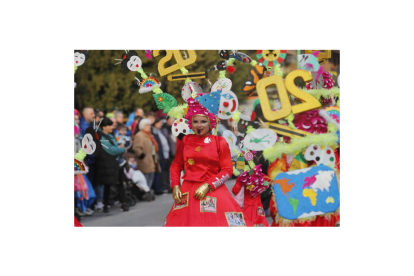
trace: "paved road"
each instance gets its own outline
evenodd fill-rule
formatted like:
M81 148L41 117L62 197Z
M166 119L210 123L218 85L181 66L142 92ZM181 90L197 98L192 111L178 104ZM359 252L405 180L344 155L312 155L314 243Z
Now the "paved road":
M171 194L164 194L156 197L155 201L151 202L140 201L134 206L130 207L130 211L124 212L120 209L120 205L111 206L110 213L96 212L91 216L83 217L81 222L83 226L156 226L162 226L166 217L168 214L173 204L173 200ZM234 178L225 183L230 192L235 182ZM269 223L271 222L270 216L268 219Z

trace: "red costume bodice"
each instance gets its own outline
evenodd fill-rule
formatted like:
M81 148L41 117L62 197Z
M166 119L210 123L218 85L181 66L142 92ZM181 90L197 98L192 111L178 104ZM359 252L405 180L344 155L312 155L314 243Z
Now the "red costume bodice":
M202 137L192 134L189 135L185 136L181 142L175 158L170 168L171 180L171 188L180 184L180 175L182 170L184 169L185 173L182 178L188 181L207 183L211 186L213 191L231 177L233 171L231 157L229 148L224 138L218 136L210 135Z

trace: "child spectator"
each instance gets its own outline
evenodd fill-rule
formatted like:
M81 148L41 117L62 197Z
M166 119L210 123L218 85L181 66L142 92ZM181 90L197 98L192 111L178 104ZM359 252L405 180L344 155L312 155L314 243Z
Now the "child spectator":
M123 124L118 124L117 127L118 132L117 133L115 136L117 141L118 146L123 145L126 151L127 150L131 147L132 143L131 142L131 136L130 138L127 134L127 127ZM126 162L126 161L122 155L120 155L118 159L119 166L123 166Z
M146 178L138 168L138 163L133 154L129 154L127 157L127 161L129 161L125 164L124 173L126 178L132 180L133 184L135 184L142 192L139 194L143 193L139 197L149 201L153 199L153 195L150 193L150 189L147 184Z

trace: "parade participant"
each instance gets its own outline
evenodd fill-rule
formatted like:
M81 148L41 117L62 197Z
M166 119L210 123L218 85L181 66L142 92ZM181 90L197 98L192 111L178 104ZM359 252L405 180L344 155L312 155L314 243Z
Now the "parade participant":
M238 195L242 188L244 191L244 197L243 212L247 218L249 218L255 226L269 226L268 222L267 222L264 209L261 200L260 194L253 196L248 188L247 190L245 185L243 184L240 177L238 177L235 184L232 189L233 195Z
M185 119L189 120L189 127L195 132L184 137L178 149L174 160L170 168L171 176L171 185L173 192L174 203L168 215L164 224L166 226L253 226L249 219L245 218L240 207L234 199L224 184L232 176L232 163L229 148L224 138L217 136L211 134L212 129L216 127L216 117L195 101L192 99L188 101L189 107ZM180 186L180 178L183 168L185 172L183 177L184 181Z

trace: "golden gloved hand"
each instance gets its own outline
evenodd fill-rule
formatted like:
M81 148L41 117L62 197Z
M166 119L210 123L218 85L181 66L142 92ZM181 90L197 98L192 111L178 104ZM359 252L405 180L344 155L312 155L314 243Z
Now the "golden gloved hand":
M207 183L203 183L195 192L194 197L199 200L203 199L210 190L211 188L209 184Z
M176 203L180 203L182 195L180 186L174 186L173 189L172 196L174 200Z

